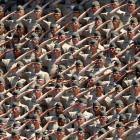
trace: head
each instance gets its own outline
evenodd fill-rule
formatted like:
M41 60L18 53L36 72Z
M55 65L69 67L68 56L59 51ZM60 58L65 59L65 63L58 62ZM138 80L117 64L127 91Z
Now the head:
M132 17L129 22L131 27L134 28L138 25L138 21L137 18L133 17Z
M127 8L130 13L131 13L136 9L136 5L135 0L128 0L128 4Z
M115 108L117 113L119 113L124 107L124 105L122 101L121 100L117 100L115 103Z
M20 90L23 86L23 83L19 82L17 82L16 85L16 90Z
M2 35L5 31L5 27L3 22L0 22L0 35Z
M12 135L12 139L15 140L19 140L20 138L20 134L17 130L13 130L11 134Z
M138 80L133 80L132 83L133 87L133 91L135 96L139 96L140 94L140 86Z
M12 38L13 44L18 44L20 41L20 36L18 34L14 34Z
M57 57L61 56L62 52L61 50L61 46L59 44L55 44L53 51L53 53L52 53L55 58L59 58Z
M58 29L57 24L52 23L50 26L50 30L52 34L55 34Z
M91 52L94 54L97 52L98 48L98 42L94 39L92 39L89 43Z
M65 125L66 123L66 119L64 115L62 114L61 113L58 117L58 125L61 127Z
M78 130L77 134L78 138L78 140L84 140L85 138L85 133L83 129L84 128L79 127Z
M4 80L0 79L0 92L3 92L5 88L5 85Z
M121 77L122 75L118 68L114 68L113 71L113 77L114 81L118 81Z
M65 32L62 30L58 33L58 41L61 42L65 40L66 38Z
M75 46L80 40L80 37L78 33L74 32L72 35L72 41Z
M82 61L78 60L77 60L75 65L76 67L76 71L80 71L83 67L83 65Z
M119 5L119 1L117 0L111 0L111 8L114 9L118 7Z
M38 5L37 4L34 10L34 15L36 19L39 19L42 15L43 12L41 7Z
M41 121L39 116L36 114L35 113L32 117L32 122L35 128L39 128L40 126Z
M16 25L16 34L19 35L20 38L24 33L24 29L25 29L23 24L21 23L20 23Z
M1 5L0 8L0 19L2 19L3 18L5 14L4 9Z
M42 95L42 89L40 85L36 85L35 88L34 94L35 92L36 99L40 98Z
M58 101L55 105L55 110L56 114L59 114L57 115L62 114L63 114L63 109L64 111L63 105L59 102Z
M100 114L101 110L101 106L99 102L98 101L94 101L93 104L93 110L96 116Z
M54 17L56 21L60 19L62 16L61 10L58 8L57 7L54 11Z
M135 107L139 112L140 110L140 97L137 97L135 101Z
M24 7L20 5L17 7L16 14L18 18L22 17L25 13Z
M80 30L80 24L77 19L77 17L73 17L72 20L72 24L71 22L70 26L73 32L76 32L79 28Z
M134 37L135 33L132 27L128 27L127 30L127 36L130 40L131 39Z
M36 91L36 95L35 93L36 97L42 96L41 95L42 90L40 86L41 86L45 84L45 80L44 75L40 74L39 76L38 74L36 79L38 86L36 87L35 85Z
M108 50L111 55L115 56L116 55L116 51L117 45L115 43L111 43L110 45L109 43L109 50Z
M40 61L40 60L35 61L38 62L34 64L34 68L36 72L38 72L42 69L42 65Z
M97 55L95 62L95 67L98 68L102 68L104 65L104 60L102 54L98 54L100 55Z
M119 122L116 124L116 130L117 134L121 137L124 132L125 132L125 128L123 123Z
M104 89L101 81L98 81L96 84L96 96L102 96L104 93Z
M75 96L76 96L80 93L80 89L77 84L72 83L74 84L72 90Z
M79 126L80 126L86 121L83 114L82 113L78 113L76 116L76 122L78 125Z
M92 8L92 12L95 13L100 7L100 3L97 1L92 2L92 6L91 4Z
M102 18L100 16L96 16L95 19L95 25L96 27L100 26L103 22L102 23Z
M21 109L20 106L17 105L17 103L13 103L12 108L12 112L11 112L14 117L18 117L21 113Z
M119 122L122 122L124 124L128 122L128 118L127 118L126 114L120 114L119 118Z
M73 9L73 16L78 18L80 16L81 12L81 7L77 6L76 5Z
M64 138L65 134L65 132L63 128L59 127L56 132L55 135L57 139L58 140L62 140Z
M39 37L42 33L42 28L39 24L35 26L34 29L35 32Z
M101 111L99 116L99 120L101 125L105 125L107 122L107 113L103 111Z
M113 15L112 22L114 29L117 29L120 25L121 21L119 16L117 15L115 15L114 17Z
M93 37L97 42L98 43L99 43L101 39L101 33L98 31L93 31L92 35L93 33Z
M94 76L91 72L88 76L87 86L89 87L93 87L95 83Z

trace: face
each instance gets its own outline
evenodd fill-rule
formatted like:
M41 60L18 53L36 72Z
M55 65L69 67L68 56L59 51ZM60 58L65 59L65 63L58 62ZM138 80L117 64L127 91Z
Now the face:
M97 113L98 115L100 111L100 107L98 106L93 106L93 110L97 116Z
M135 86L133 89L135 96L140 96L140 86Z
M83 124L85 121L86 120L82 117L76 119L78 120L76 121L79 126Z
M85 133L83 132L78 132L77 135L79 140L83 140L85 136Z
M58 106L60 107L56 107L55 110L56 114L62 114L64 109L62 108L64 107Z
M80 71L83 67L82 65L78 65L77 67L76 65L76 71Z
M66 36L64 35L59 35L58 37L58 41L61 42L65 40L66 38Z
M109 53L113 55L116 54L115 48L114 47L110 47L112 48L109 48Z
M128 4L128 11L131 13L135 10L136 6L135 4Z
M11 138L14 140L19 140L20 138L20 136L18 135L14 136Z
M87 86L90 87L94 86L94 80L93 79L89 79L88 82Z
M99 96L103 95L104 90L102 86L96 86L96 90L97 94L96 92L97 96Z
M35 120L32 120L33 123L36 129L37 128L40 126L40 120L38 119L34 119Z
M103 66L104 64L102 59L96 59L95 63L95 67L98 68L104 67Z
M12 110L12 114L15 116L19 116L20 114L20 110L21 112L20 107L14 107Z
M32 43L34 46L39 45L39 40L40 39L36 38L32 40Z
M20 10L16 12L17 16L18 17L22 17L25 13L25 11L24 10Z
M56 33L57 30L59 30L55 27L53 28L50 29L50 30L52 34Z
M35 71L40 71L42 67L42 65L38 63L39 64L34 64Z
M61 49L59 48L55 48L53 51L53 54L57 59L60 55L61 57Z
M121 128L117 128L117 133L120 137L124 132L125 130L122 126Z
M139 23L130 23L130 27L135 28L138 24Z
M136 103L135 105L135 109L136 107L139 111L140 109L140 103Z
M75 11L73 14L73 16L78 18L80 16L80 12L79 11Z
M45 80L43 79L37 79L37 84L41 85L41 86L45 84ZM39 92L38 91L37 96L41 96Z
M113 72L113 77L114 81L116 81L120 79L121 75L121 73L119 72L115 72L114 74Z
M107 117L105 116L100 116L99 118L100 124L105 125L107 121Z
M98 47L93 45L90 45L90 49L93 54L95 54L97 51Z
M0 25L0 34L3 34L5 30L4 26Z
M14 54L16 58L20 56L21 54L22 56L22 53L20 49L15 49L14 52Z
M0 11L0 19L4 17L4 11Z
M42 16L42 11L41 10L37 10L35 11L34 12L35 18L38 19Z
M18 28L17 27L16 32L19 36L22 36L24 33L24 28Z
M97 7L92 7L92 12L94 13L101 7L99 6L95 6Z
M79 38L72 38L72 41L75 46L79 41Z
M42 95L42 91L38 89L35 90L35 95L37 99L41 97Z
M115 29L119 27L120 23L120 20L118 19L116 19L112 21L113 25Z
M95 26L97 27L101 25L102 24L102 20L101 20L97 19L99 20L95 20Z
M79 93L80 91L80 89L78 87L73 87L73 92L76 97Z
M74 23L70 24L70 26L73 32L75 32L80 28L80 24L77 22L72 22Z
M120 106L118 107L116 107L116 112L118 113L124 108Z
M65 133L63 131L59 132L57 130L56 135L57 140L62 140L65 135Z
M65 122L63 119L59 119L61 120L58 120L58 125L60 126L64 126Z
M35 33L39 36L40 36L42 32L41 29L35 28Z
M4 91L5 87L3 83L0 83L0 92Z
M60 19L62 17L61 13L56 13L55 12L54 17L56 21Z
M119 5L119 3L117 2L113 2L115 3L111 3L111 8L114 9L118 7Z
M129 39L132 39L134 36L135 35L134 32L130 31L126 33L128 34L127 35Z
M35 50L35 52L34 52L36 57L40 57L42 54L43 53L39 50Z

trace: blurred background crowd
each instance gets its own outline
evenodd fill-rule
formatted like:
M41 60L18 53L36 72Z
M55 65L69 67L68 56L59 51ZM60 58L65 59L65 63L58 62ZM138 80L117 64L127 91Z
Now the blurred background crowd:
M140 0L93 0L0 0L0 140L133 140L140 140L140 39Z

